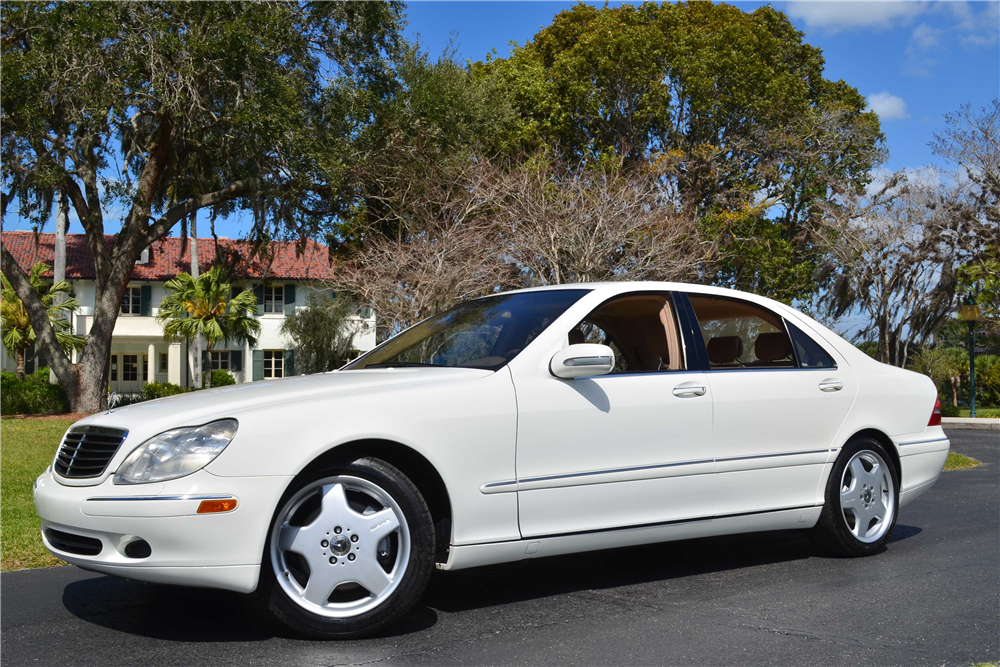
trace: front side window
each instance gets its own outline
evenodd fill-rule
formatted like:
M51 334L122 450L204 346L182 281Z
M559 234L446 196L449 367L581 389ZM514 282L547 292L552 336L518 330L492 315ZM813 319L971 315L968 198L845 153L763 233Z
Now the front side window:
M512 359L569 307L590 290L583 289L561 289L517 293L483 298L467 302L426 320L392 338L348 366L343 370L412 366L464 367L497 370Z
M230 366L230 355L229 351L211 351L211 370L229 370Z
M124 292L121 309L122 314L140 315L141 311L141 287L127 287Z
M283 364L284 352L281 350L265 350L263 353L263 375L265 379L274 378L279 378L283 377Z
M769 368L794 368L796 364L791 343L785 329L783 319L762 307L740 300L689 294L690 301L698 320L712 369Z
M264 313L277 313L279 314L284 312L284 287L281 285L266 285L264 288Z
M641 372L658 372L684 369L681 341L670 298L663 294L630 294L615 298L601 305L569 332L568 343L595 343L607 345L614 350L616 362L611 374Z

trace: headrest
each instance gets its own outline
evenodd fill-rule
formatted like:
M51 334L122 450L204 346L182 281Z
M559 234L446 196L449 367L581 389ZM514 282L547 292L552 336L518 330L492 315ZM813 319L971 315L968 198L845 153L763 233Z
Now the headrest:
M577 344L581 344L586 342L585 336L583 332L578 328L574 328L569 331L568 337L568 341L570 345Z
M709 359L712 364L727 364L735 361L743 354L743 343L741 337L735 336L712 337L708 342L707 349Z
M754 348L755 355L758 360L765 361L776 361L785 359L790 356L792 351L788 337L785 332L778 332L762 333L757 336Z

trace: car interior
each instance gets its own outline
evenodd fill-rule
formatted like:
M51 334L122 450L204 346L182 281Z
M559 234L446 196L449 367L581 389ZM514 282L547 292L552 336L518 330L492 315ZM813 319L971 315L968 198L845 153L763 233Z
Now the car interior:
M598 307L568 333L568 343L596 343L608 345L616 352L616 364L612 373L648 372L684 370L684 362L680 337L670 297L660 294L632 294L613 299Z
M796 366L792 345L781 318L768 310L747 302L723 298L689 295L704 338L711 368L754 368L758 367L791 368Z

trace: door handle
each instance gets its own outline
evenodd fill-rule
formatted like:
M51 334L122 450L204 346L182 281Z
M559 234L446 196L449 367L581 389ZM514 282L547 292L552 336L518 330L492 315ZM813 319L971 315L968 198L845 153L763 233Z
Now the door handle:
M705 386L695 385L682 385L674 388L672 391L673 395L680 397L688 397L701 396L707 393L707 389Z
M834 379L827 379L819 382L819 389L824 392L833 392L841 390L843 388L843 384L841 381Z

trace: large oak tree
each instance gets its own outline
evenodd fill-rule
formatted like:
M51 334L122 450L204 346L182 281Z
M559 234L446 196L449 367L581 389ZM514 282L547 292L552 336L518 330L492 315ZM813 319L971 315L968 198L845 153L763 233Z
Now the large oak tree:
M97 411L105 405L110 342L125 286L142 250L168 235L187 215L208 207L216 215L245 210L252 214L256 237L280 231L309 235L340 211L342 177L351 158L350 141L371 122L371 107L392 93L391 61L398 46L402 6L398 3L229 2L31 3L0 3L2 26L2 149L3 215L12 202L39 227L47 219L53 192L64 192L84 229L95 265L96 293L93 323L78 363L74 364L60 347L41 300L6 249L2 250L2 271L23 300L54 372L67 391L74 411Z
M825 78L822 51L808 44L784 14L768 6L749 12L724 4L693 2L596 7L582 3L560 14L525 45L515 48L508 59L494 59L477 67L483 73L497 77L510 94L521 117L521 140L572 160L659 164L701 218L703 233L720 239L723 256L715 274L705 277L718 284L755 291L788 301L813 291L812 274L817 252L808 232L818 204L829 198L832 183L859 188L868 182L870 168L881 158L882 137L877 116L866 110L866 100L853 86ZM756 202L739 209L728 200L739 190L738 203Z

